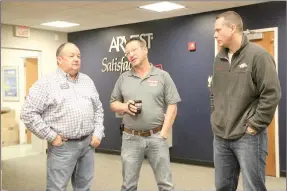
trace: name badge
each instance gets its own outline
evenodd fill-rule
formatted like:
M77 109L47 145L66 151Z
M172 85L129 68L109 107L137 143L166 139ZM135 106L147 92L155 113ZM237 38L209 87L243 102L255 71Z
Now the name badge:
M158 84L158 80L154 80L148 79L148 82L149 86L157 86Z
M63 83L65 84L61 84L60 87L62 89L69 89L69 84L67 83Z

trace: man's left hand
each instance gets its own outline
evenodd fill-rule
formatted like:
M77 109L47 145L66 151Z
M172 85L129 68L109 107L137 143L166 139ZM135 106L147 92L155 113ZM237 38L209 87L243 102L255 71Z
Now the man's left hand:
M101 141L95 136L92 136L92 139L90 145L95 148L96 148L100 145Z
M160 136L166 139L167 139L167 133L166 133L162 131L160 132Z

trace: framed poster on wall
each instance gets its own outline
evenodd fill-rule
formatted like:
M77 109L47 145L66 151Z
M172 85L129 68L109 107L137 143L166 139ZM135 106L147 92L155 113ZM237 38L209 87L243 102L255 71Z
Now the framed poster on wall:
M19 78L18 67L16 66L2 66L1 69L2 82L2 86L1 90L2 90L3 101L19 101Z

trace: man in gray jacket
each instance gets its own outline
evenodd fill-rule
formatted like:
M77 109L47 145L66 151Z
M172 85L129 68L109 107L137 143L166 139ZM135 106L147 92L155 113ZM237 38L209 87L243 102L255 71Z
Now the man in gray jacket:
M214 29L214 36L221 48L220 53L216 56L213 68L213 75L211 89L211 110L212 108L211 121L212 128L214 135L214 150L215 182L216 190L221 191L229 190L235 191L237 187L240 169L241 168L243 179L243 186L245 191L262 191L266 190L265 183L265 173L267 150L267 129L273 118L277 106L281 97L281 89L275 66L274 58L264 49L250 42L243 33L243 23L241 17L236 13L232 11L228 11L217 16Z

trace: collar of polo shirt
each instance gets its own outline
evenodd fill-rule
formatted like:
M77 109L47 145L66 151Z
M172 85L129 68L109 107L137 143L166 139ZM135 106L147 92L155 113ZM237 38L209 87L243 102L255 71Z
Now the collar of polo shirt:
M148 76L157 75L158 73L156 69L156 67L154 67L154 66L151 62L150 64L151 68L150 66L150 71L148 72L146 76ZM132 68L130 72L130 75L128 76L137 76L134 69Z

